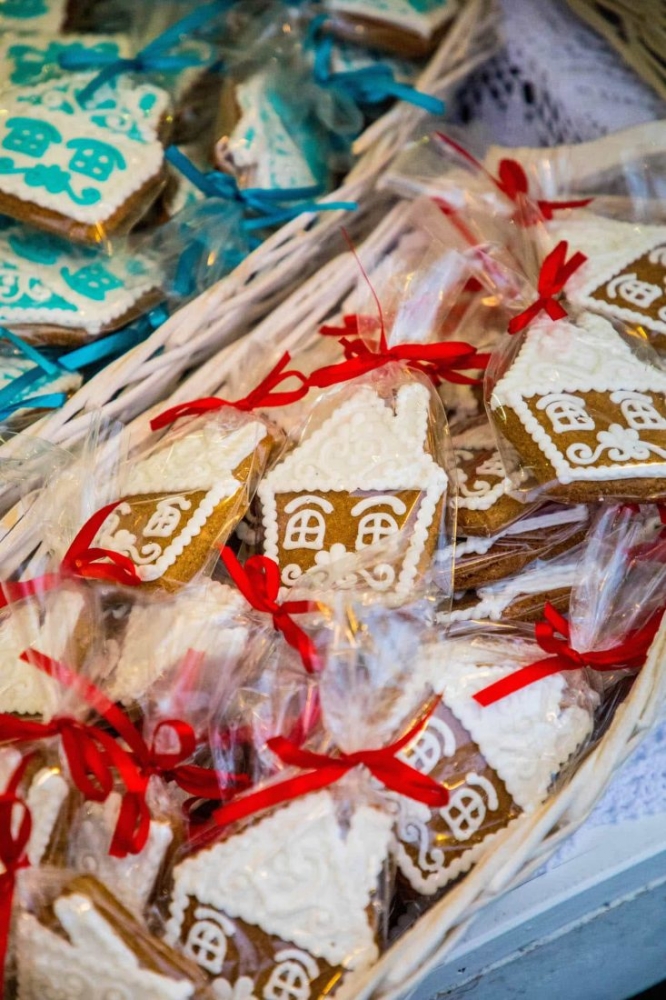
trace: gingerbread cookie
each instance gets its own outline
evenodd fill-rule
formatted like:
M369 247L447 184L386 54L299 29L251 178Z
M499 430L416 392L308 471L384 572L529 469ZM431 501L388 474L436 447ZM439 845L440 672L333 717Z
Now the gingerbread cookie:
M197 968L156 939L106 890L92 878L81 877L72 881L41 920L25 911L18 919L17 934L18 1000L84 1000L108 1000L114 996L147 1000L188 1000L197 996L202 984Z
M196 418L168 432L149 454L133 463L124 484L124 497L103 524L94 544L127 554L136 565L138 574L144 583L168 590L177 590L202 570L210 558L216 544L224 542L247 510L258 479L264 470L273 441L264 422L240 414L229 407L210 415Z
M284 189L317 186L326 182L328 172L321 153L322 146L307 120L298 120L291 110L275 79L275 74L269 71L260 71L239 82L227 79L223 88L216 133L222 137L216 142L213 153L213 161L218 169L235 177L241 188Z
M124 704L130 704L143 696L158 678L181 663L190 649L229 662L234 661L242 654L249 630L241 624L240 615L248 605L235 589L214 581L206 581L180 592L170 601L133 605L121 643L119 658L105 689L111 698Z
M415 382L399 386L392 402L367 385L356 387L320 426L308 434L266 476L257 490L263 517L265 554L280 564L282 585L292 587L308 572L323 590L328 586L349 587L362 586L403 597L413 589L419 572L428 564L441 530L441 511L447 489L447 476L434 455L430 392L425 385ZM403 538L408 546L397 556L385 551L363 559L364 550Z
M30 810L32 825L26 853L31 866L38 866L46 855L54 837L54 833L69 795L69 786L59 767L45 766L44 761L38 755L27 768L18 790ZM0 751L0 793L4 793L21 762L22 756L18 750L10 747L3 747Z
M154 305L161 296L160 285L161 276L155 264L145 256L121 254L108 257L93 249L74 246L58 236L33 229L7 219L0 224L0 324L15 330L32 343L80 344L94 336L117 329Z
M0 209L2 213L81 242L98 243L111 234L126 233L148 209L161 190L165 177L163 148L157 133L168 107L168 95L162 89L146 84L134 85L126 75L99 88L83 108L79 97L86 85L96 77L87 73L7 91L3 98L4 113L0 122Z
M213 979L215 996L227 1000L240 995L279 996L288 988L292 995L318 1000L327 996L343 981L347 970L361 971L378 959L377 929L371 905L387 855L393 817L377 808L357 804L343 829L334 796L329 790L303 796L277 809L227 839L186 859L173 870L174 885L165 941L180 948Z
M30 599L14 605L5 612L0 623L0 712L39 716L48 720L57 712L63 697L63 686L36 667L20 659L21 653L29 646L44 654L69 663L75 663L78 644L76 633L85 611L85 599L76 591L58 590L46 594L40 602Z
M412 766L450 788L449 804L437 811L404 796L398 797L400 808L392 851L405 884L421 896L432 896L470 868L491 845L495 836L522 814L533 811L543 802L559 772L591 735L596 698L580 677L571 683L564 673L554 674L487 707L480 707L472 697L477 691L541 657L542 653L533 642L480 636L452 640L424 649L424 667L442 700L422 732L401 756Z
M518 573L537 560L551 559L583 542L586 536L589 521L588 508L584 505L569 507L548 504L545 509L525 516L497 535L486 538L473 537L457 542L455 547L454 588L458 591L480 587Z
M139 853L120 858L110 856L109 849L118 818L122 797L116 792L112 792L104 803L87 802L80 807L70 829L67 844L67 865L74 871L93 876L109 888L121 903L137 914L142 913L155 887L155 883L173 839L174 833L169 823L151 820L147 843Z
M536 563L518 575L506 578L473 591L458 593L455 598L451 612L438 616L443 623L471 620L512 621L533 622L542 616L544 604L549 601L558 610L567 612L571 591L579 578L579 567L577 555L574 550L555 559Z
M71 0L2 0L0 7L0 34L12 31L20 33L46 32L56 34L63 28L71 5Z
M599 500L604 497L637 498L666 494L666 373L655 365L642 359L605 318L585 312L575 322L538 318L527 330L517 356L491 392L490 410L497 427L514 449L529 480L547 488L549 495L572 502Z
M601 313L610 319L645 328L657 347L666 347L666 227L625 222L600 216L590 211L576 210L567 218L548 222L548 230L556 242L567 239L573 249L585 253L588 259L567 281L566 297L578 307Z
M4 90L8 86L22 86L38 83L47 76L60 71L60 58L70 53L88 53L114 58L130 56L129 38L117 35L113 36L36 33L28 37L8 32L4 34L0 31L0 88Z
M535 505L528 506L511 496L512 483L507 475L489 423L485 417L480 417L457 432L453 439L455 462L455 474L458 488L457 499L457 533L464 536L494 535L533 509Z
M338 36L371 48L382 49L409 57L426 56L432 51L440 39L445 28L458 9L458 0L381 0L325 0L325 8L333 17L325 26Z

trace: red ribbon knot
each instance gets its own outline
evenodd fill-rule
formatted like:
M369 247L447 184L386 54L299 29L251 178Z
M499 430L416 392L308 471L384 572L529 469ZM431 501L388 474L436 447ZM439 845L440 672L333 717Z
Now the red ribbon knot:
M227 547L222 547L221 552L222 560L234 583L248 602L254 609L271 616L275 629L282 633L287 643L297 650L307 671L313 673L319 669L317 653L312 640L293 619L292 615L308 613L318 609L317 603L305 600L277 602L280 586L280 573L278 564L264 555L251 556L242 567L233 551Z
M345 315L342 327L323 326L319 332L327 336L338 336L345 355L345 361L318 369L309 377L309 385L322 388L341 383L366 374L392 362L400 362L424 374L438 387L444 380L455 383L477 385L483 380L461 374L465 370L484 370L489 362L490 354L477 352L476 348L466 342L452 341L424 344L401 344L388 347L382 319L377 349L371 349L359 335L360 320L367 321L366 317ZM354 338L350 339L348 335L354 333Z
M291 359L290 353L285 353L268 375L247 395L241 399L232 401L216 397L207 397L175 405L150 421L151 430L155 431L167 426L184 416L194 416L217 410L227 405L243 412L247 412L263 408L285 406L297 401L305 396L309 390L307 377L298 370L285 370ZM298 388L276 392L277 387L292 378L297 379L300 383Z
M569 249L567 241L561 241L547 256L542 263L537 286L539 296L536 301L510 321L508 328L510 335L524 330L543 310L554 321L567 317L567 312L555 296L561 293L572 274L588 259L582 252L576 252L567 262L566 257Z
M421 718L398 740L392 744L376 750L363 750L348 754L324 755L307 751L281 735L267 741L267 746L283 763L296 767L306 772L265 787L238 798L215 812L213 819L218 825L225 826L296 798L328 787L356 767L364 766L385 788L423 803L434 809L446 806L449 800L449 793L447 788L402 760L396 755L411 743L425 727L437 706L437 701L427 713Z
M622 642L608 650L579 652L571 646L570 624L549 602L544 605L544 621L535 624L535 640L542 650L550 655L546 658L534 662L484 688L473 696L476 702L485 707L541 679L557 672L587 668L600 672L622 669L639 669L643 665L662 618L663 611L656 612L643 628L631 631Z

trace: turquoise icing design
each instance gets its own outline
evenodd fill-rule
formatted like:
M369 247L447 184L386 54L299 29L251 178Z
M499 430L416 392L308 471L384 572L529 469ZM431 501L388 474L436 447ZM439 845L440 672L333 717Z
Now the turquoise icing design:
M8 132L2 143L2 148L37 158L43 157L52 142L61 143L62 139L60 132L51 124L40 119L23 116L10 118L6 123Z
M55 164L50 165L40 164L32 167L24 168L15 167L13 159L3 156L0 160L0 174L22 174L27 187L43 188L51 194L67 194L74 203L81 205L91 205L97 203L101 198L100 192L92 188L85 188L79 193L70 186L70 174Z
M78 138L68 141L66 146L76 151L69 164L70 169L96 180L106 181L115 169L126 170L126 161L122 154L112 145L97 139Z
M49 12L45 0L5 0L0 9L0 16L11 17L19 19L28 19L41 16Z
M26 229L11 233L8 240L10 247L16 255L32 262L44 265L53 265L68 247L65 241L54 235Z
M95 263L83 267L76 271L72 271L67 267L61 268L60 273L69 287L78 294L96 301L103 301L109 291L116 290L123 287L123 282L114 275L100 263Z
M0 261L0 311L3 305L8 306L15 310L39 308L44 309L55 309L76 312L77 307L47 287L36 277L26 277L17 266L5 261Z
M120 51L118 43L107 41L88 46L78 42L67 43L62 41L52 40L42 47L28 44L16 44L9 47L7 54L14 64L9 79L13 84L24 85L38 82L47 67L58 66L61 54L74 52L78 53L93 52L105 55L119 57Z

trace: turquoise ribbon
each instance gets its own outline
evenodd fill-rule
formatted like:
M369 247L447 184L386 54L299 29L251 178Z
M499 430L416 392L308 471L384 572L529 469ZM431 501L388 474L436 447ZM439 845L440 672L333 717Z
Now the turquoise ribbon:
M53 377L59 373L58 366L47 358L44 354L18 336L3 327L0 327L0 338L8 340L11 344L32 361L48 376Z
M120 356L144 340L169 318L169 313L165 304L161 303L148 313L121 330L72 351L58 358L58 366L68 372L77 371L115 356Z
M431 114L442 115L445 110L445 104L440 99L397 81L390 66L381 62L352 71L331 72L330 68L334 42L331 37L321 37L320 30L328 15L321 15L312 20L306 40L306 46L313 48L315 53L314 78L317 84L324 88L333 90L356 104L370 106L382 103L391 98L399 99L419 107Z
M1 409L0 410L0 422L4 421L8 417L17 411L25 408L42 409L57 409L63 406L67 399L67 394L63 393L53 393L40 396L36 396L17 401Z
M239 188L235 178L218 171L201 172L177 147L171 146L165 150L165 158L192 183L208 197L237 202L259 215L259 219L244 219L243 226L249 232L259 229L281 224L304 212L317 212L323 210L357 210L357 202L345 202L341 201L322 203L312 200L316 196L322 194L321 186L315 185L286 189Z
M110 56L106 53L90 51L74 51L61 53L59 60L61 67L68 70L100 69L99 73L82 89L78 96L79 103L84 106L100 87L122 73L167 72L205 64L196 53L173 53L169 51L182 43L183 39L204 25L237 0L213 0L182 18L149 43L132 58L121 58Z

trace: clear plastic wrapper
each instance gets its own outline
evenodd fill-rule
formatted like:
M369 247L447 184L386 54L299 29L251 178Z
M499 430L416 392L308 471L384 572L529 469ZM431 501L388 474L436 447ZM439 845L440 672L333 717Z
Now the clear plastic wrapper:
M109 889L92 877L45 871L31 874L23 887L24 908L17 921L16 935L18 994L26 1000L40 1000L47 995L56 1000L89 997L98 1000L115 992L129 996L141 996L151 1000L213 1000L196 965L171 949L150 931L129 907L124 906Z
M27 760L17 746L3 745L0 749L0 796L14 794L24 802L31 814L31 830L25 846L25 853L30 866L35 867L48 862L57 854L66 835L68 816L68 800L70 796L70 784L52 748L42 748L37 751L33 750Z

